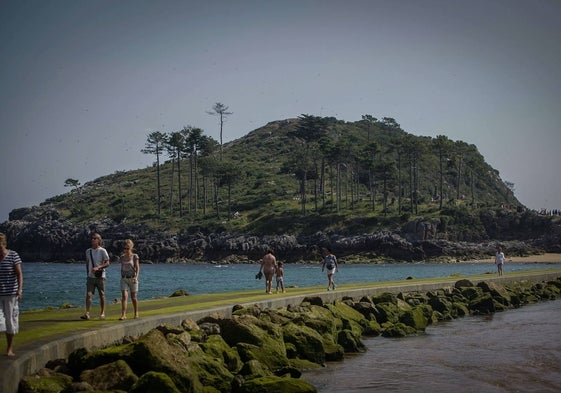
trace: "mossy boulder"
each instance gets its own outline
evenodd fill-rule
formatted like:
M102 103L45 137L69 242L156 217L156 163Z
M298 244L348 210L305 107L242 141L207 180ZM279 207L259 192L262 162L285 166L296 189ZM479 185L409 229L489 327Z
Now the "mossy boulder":
M203 342L199 343L199 345L206 354L214 358L219 359L224 366L231 372L236 373L243 365L238 352L233 348L228 345L220 335L211 335Z
M242 315L220 320L221 334L227 344L237 349L241 359L244 363L250 360L258 360L273 370L285 367L289 364L283 339L282 331L280 327L270 322L263 321L251 315Z
M376 305L377 305L381 303L388 303L397 304L397 295L392 293L387 292L372 296L372 302Z
M452 304L453 310L453 312L455 316L460 317L466 316L471 314L470 310L466 304L462 302L455 302Z
M338 333L338 338L337 340L339 345L343 347L344 351L350 353L355 353L364 351L365 347L361 340L361 336L356 334L353 330L348 329L344 329Z
M421 307L415 307L408 310L402 312L399 317L399 322L400 322L415 329L417 331L424 331L429 324L430 321L428 316L425 313L424 309Z
M474 287L474 285L472 281L468 279L460 279L462 280L458 280L454 285L455 288L460 289L468 287Z
M128 391L138 379L138 378L126 362L122 360L119 360L115 362L100 366L92 370L86 370L81 373L80 377L80 381L89 383L95 390L123 390Z
M433 310L438 312L442 315L443 319L454 319L457 315L454 310L452 302L445 296L441 295L434 296L430 296L428 304L433 308Z
M459 288L459 290L463 297L464 297L469 300L472 300L477 298L483 295L483 289L480 287L471 286L469 287L463 287Z
M370 327L369 322L362 314L350 306L342 302L336 302L324 306L332 312L334 316L340 319L343 323L342 327L344 331L350 331L356 341L362 345L361 338L364 332L369 330ZM339 331L337 342L347 351L347 349L352 347L340 342L341 332ZM354 350L349 350L349 352L357 352Z
M238 374L243 376L244 380L248 380L261 377L268 376L272 376L274 375L271 370L262 363L257 360L250 360L244 363Z
M410 335L416 334L417 333L416 329L412 327L400 322L393 324L389 322L382 325L383 330L381 334L383 337L394 338L404 337Z
M405 293L401 292L403 293L398 294L398 298L400 298L412 306L417 306L419 305L428 303L428 297L424 294L419 292L415 292Z
M484 295L477 298L471 301L470 302L468 308L475 314L490 314L495 312L495 303L490 293L485 293Z
M377 311L375 306L373 302L372 302L366 298L367 299L361 299L361 300L357 302L353 302L351 305L355 310L359 312L368 320L376 320L375 316Z
M322 335L331 336L332 340L335 341L337 332L343 328L343 321L335 315L328 309L322 306L311 305L302 310L297 315L293 322L299 325L304 325L321 334Z
M293 323L288 323L282 326L283 338L285 344L290 343L294 348L296 357L308 360L321 365L325 363L325 350L322 336L314 330L306 326L297 325Z
M481 288L484 293L490 293L494 300L501 304L505 306L510 306L512 302L511 301L511 295L505 286L493 282L483 281L478 283L477 287Z
M397 302L392 303L388 302L382 303L376 303L376 312L375 316L378 323L383 324L387 322L394 323L398 322L399 318L399 310L397 306Z
M41 369L37 374L26 376L20 381L18 393L59 393L71 386L73 380L71 376L53 371L48 369Z
M147 393L151 392L166 393L182 393L177 387L174 383L172 379L166 374L162 372L150 371L141 376L138 380L132 387L129 391L129 393Z
M217 389L228 389L233 376L221 361L213 355L206 355L200 347L189 339L190 335L180 328L159 327L152 330L132 343L103 349L85 354L82 358L82 365L90 365L116 356L126 362L131 368L135 374L142 377L145 373L152 371L165 373L173 382L176 387L182 392L200 392L204 385L212 386L217 385ZM77 359L73 362L78 363Z
M326 361L342 360L344 356L344 348L336 342L338 333L343 327L343 321L335 317L331 311L322 306L309 305L305 307L301 307L292 322L298 325L305 326L320 334L322 338ZM291 352L290 345L294 351L297 351L297 347L290 343L287 343L287 354ZM288 357L293 358L298 357L297 352Z

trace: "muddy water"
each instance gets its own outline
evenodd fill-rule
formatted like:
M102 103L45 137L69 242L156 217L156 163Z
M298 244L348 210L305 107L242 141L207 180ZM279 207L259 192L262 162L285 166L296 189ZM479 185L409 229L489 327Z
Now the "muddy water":
M317 387L319 393L346 392L404 392L457 393L534 392L538 393L561 392L561 300L544 302L488 316L468 317L449 322L440 323L427 329L426 334L399 339L391 339L379 337L364 340L369 350L365 353L346 357L343 362L330 363L319 371L307 372L302 376Z

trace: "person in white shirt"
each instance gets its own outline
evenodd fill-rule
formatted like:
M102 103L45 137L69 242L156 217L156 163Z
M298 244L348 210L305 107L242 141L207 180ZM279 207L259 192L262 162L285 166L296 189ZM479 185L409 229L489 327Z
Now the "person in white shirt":
M109 256L105 248L101 247L102 240L101 235L97 233L93 233L91 237L91 247L86 250L86 262L87 284L87 289L85 310L85 314L80 317L81 319L88 320L90 319L90 310L92 302L92 298L96 288L97 288L100 300L100 319L105 319L105 286L106 274L105 269L110 266Z
M497 265L498 275L501 276L503 275L503 266L505 262L505 256L503 252L502 247L498 247L495 257L495 264Z

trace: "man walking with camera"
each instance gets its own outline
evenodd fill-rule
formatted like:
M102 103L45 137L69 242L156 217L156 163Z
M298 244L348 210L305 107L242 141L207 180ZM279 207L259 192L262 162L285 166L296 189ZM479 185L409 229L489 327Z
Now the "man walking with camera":
M90 319L90 311L92 300L92 298L96 288L97 288L100 300L100 319L105 319L105 283L106 275L105 270L110 264L108 253L105 248L101 247L102 237L97 233L93 233L91 237L91 247L86 250L87 293L86 296L85 314L80 317L81 319L88 320Z

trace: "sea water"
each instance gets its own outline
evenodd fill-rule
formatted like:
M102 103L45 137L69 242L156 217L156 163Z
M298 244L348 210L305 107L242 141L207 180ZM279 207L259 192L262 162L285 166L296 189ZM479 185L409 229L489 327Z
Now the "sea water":
M186 290L190 295L231 291L264 289L264 280L259 280L254 277L259 270L259 264L142 264L139 279L139 301L168 296L176 290ZM22 264L24 279L24 296L19 306L22 311L69 305L82 307L85 301L86 277L86 269L85 264L27 262ZM492 277L496 277L496 267L491 263L435 263L365 264L340 264L335 280L337 284L402 280L408 278L424 278L478 275L487 273ZM327 286L326 274L321 272L321 264L284 264L284 281L289 293L291 287L307 287L318 286L323 291ZM107 269L106 296L108 303L120 297L120 265L113 264ZM549 264L527 263L508 263L505 267L505 272L552 268L561 268L561 263ZM98 301L98 296L93 297L94 306Z
M528 305L515 309L484 316L470 316L447 322L440 322L426 329L424 334L395 339L378 337L362 340L368 348L366 352L345 357L343 362L329 362L326 367L319 370L305 372L301 377L316 386L319 393L356 393L360 392L401 393L450 393L499 393L514 392L557 393L561 391L561 299Z

